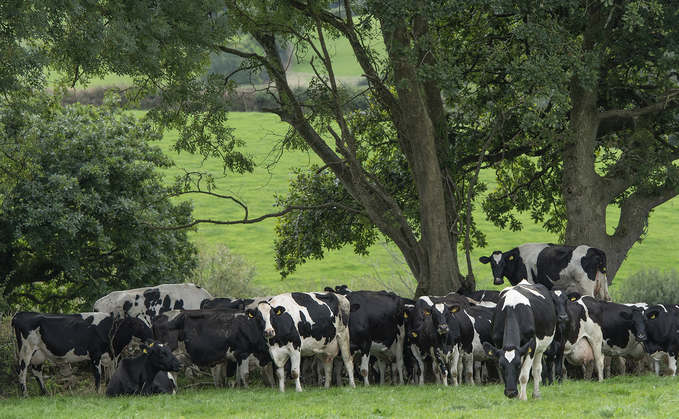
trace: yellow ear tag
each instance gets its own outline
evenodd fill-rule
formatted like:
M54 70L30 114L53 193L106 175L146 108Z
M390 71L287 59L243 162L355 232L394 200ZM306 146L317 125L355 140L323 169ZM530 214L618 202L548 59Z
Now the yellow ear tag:
M425 309L422 311L423 315L427 316L431 314L431 311Z
M147 353L147 349L143 349L143 353Z
M412 335L413 337L417 337L417 333L413 332Z
M606 272L606 268L604 266L603 271L604 272Z
M407 312L406 314L404 311L404 318L408 318Z
M489 350L488 354L491 355L492 355L492 350Z
M282 312L283 311L279 310L276 312L276 315L280 315Z
M513 260L514 256L510 256L508 260Z
M531 347L530 349L529 347L527 353L531 353L532 351Z
M248 314L248 316L252 318L253 317L254 317L252 313L250 312L246 313Z
M455 313L459 311L459 307L454 307L452 308L451 308L450 312L453 313Z
M148 346L151 347L155 346L154 345L154 343L152 343Z
M577 298L573 297L569 300L574 301L576 301L576 299Z
M655 319L656 317L655 313L654 315L651 316L650 319Z

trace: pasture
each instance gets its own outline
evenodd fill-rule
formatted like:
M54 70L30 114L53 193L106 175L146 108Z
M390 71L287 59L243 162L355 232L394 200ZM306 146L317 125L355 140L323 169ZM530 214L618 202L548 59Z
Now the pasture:
M283 281L274 269L274 218L257 224L222 226L202 223L193 237L208 243L223 243L236 253L240 254L257 267L258 275L254 281L256 285L266 287L274 293L297 291L320 291L326 286L346 284L355 289L383 289L382 285L374 280L377 273L385 281L394 281L392 269L398 267L392 256L380 245L373 246L369 257L354 255L351 248L327 252L323 261L312 260L299 267L296 273ZM305 167L320 162L316 156L301 152L285 152L274 165L275 154L271 154L272 147L283 138L287 128L275 115L260 113L232 113L229 122L235 129L234 134L247 142L246 149L259 165L253 174L228 174L218 182L219 193L237 195L248 205L251 219L274 210L274 194L285 194L293 167ZM610 289L614 292L618 283L643 267L655 267L662 271L678 267L679 253L667 251L679 247L679 236L675 233L678 207L676 198L655 209L650 217L648 232L642 243L636 244L629 253ZM474 213L479 227L487 234L488 248L473 250L472 261L478 289L498 289L493 285L489 266L477 261L480 256L489 255L495 250L508 250L520 244L534 242L557 242L558 238L533 222L528 214L518 215L525 228L521 231L500 230L487 221L478 207ZM243 216L242 210L226 200L194 195L195 219L233 220ZM171 152L170 147L176 138L176 133L168 132L160 145L175 161L178 167L194 170L198 168L218 174L222 172L219 162L211 161L202 162L198 157ZM608 231L612 234L619 210L611 205L608 211ZM493 189L494 173L490 169L481 173L481 179L489 184L489 190ZM459 251L460 268L466 273L464 251ZM169 171L167 181L178 171Z
M110 399L98 394L60 394L50 397L34 396L28 399L15 398L0 400L0 419L59 418L71 419L124 418L338 418L551 418L671 418L679 415L679 378L647 376L615 376L601 383L569 380L560 385L541 386L542 400L532 400L529 392L528 401L522 402L503 396L503 386L499 384L476 386L443 387L434 385L419 386L372 386L367 388L359 384L355 389L334 387L327 389L306 386L301 394L289 390L282 394L276 389L255 385L248 389L215 389L210 387L182 389L175 396L159 395L147 397L123 397Z

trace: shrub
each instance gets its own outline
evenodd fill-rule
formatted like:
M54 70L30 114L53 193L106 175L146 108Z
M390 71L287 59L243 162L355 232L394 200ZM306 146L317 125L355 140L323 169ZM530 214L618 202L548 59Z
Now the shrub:
M612 292L612 297L615 301L623 303L629 303L644 302L650 305L661 304L679 304L679 275L675 269L662 272L654 268L642 268L630 277L618 287L617 291Z
M224 244L209 245L202 243L198 243L199 255L199 261L192 280L193 283L205 289L214 297L227 297L248 298L267 295L266 289L261 287L255 287L252 282L257 273L256 267L248 262L243 256L233 253Z

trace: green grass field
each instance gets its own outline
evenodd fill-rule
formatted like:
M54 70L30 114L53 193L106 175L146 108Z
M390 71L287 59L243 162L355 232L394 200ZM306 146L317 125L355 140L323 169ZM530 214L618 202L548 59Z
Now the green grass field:
M328 389L305 386L303 393L294 393L294 387L281 394L277 389L253 386L249 389L216 389L208 387L181 390L175 395L162 395L147 397L124 397L109 399L97 394L73 395L65 394L48 397L33 396L28 399L13 398L0 400L0 419L35 419L160 418L381 418L580 418L676 418L679 414L678 377L637 376L615 377L604 382L566 381L562 385L540 386L541 400L531 400L532 383L529 383L527 402L505 398L501 384L477 386L444 387L434 385L418 386L373 386L366 388L359 384L357 388L335 387Z
M254 283L267 287L274 292L321 290L325 286L343 283L369 289L380 288L380 284L365 279L378 266L382 276L390 276L390 267L395 265L391 257L381 246L374 246L369 257L356 256L349 248L336 252L327 252L323 261L311 261L300 267L297 273L282 282L274 267L274 253L273 248L275 219L252 225L221 226L202 224L193 238L210 243L223 243L256 265L259 273ZM231 113L230 120L236 135L247 141L247 151L255 156L259 165L253 174L238 175L229 173L219 183L220 193L238 195L249 207L250 219L274 210L274 194L285 194L292 167L303 167L320 161L316 156L298 152L285 154L274 166L266 167L272 160L270 153L273 145L281 139L287 128L276 116L262 113ZM679 239L676 233L677 203L676 199L657 208L651 215L648 234L640 245L636 243L615 280L621 281L642 267L656 267L661 270L676 268L679 261ZM525 230L518 232L498 229L485 220L481 211L475 213L480 228L488 234L489 248L476 250L473 254L473 266L479 288L494 288L489 267L478 262L478 256L488 255L495 250L507 250L520 244L530 242L555 242L557 238L532 222L528 215L521 215ZM243 217L242 209L225 200L203 197L194 197L195 210L194 215L196 219L233 220ZM176 134L168 133L161 144L179 166L188 170L195 169L200 165L200 160L194 156L169 152L170 146L176 138ZM202 169L221 174L219 162L209 161L202 164ZM609 232L612 228L616 208L609 208ZM493 172L482 173L483 180L492 181ZM461 266L464 270L464 253L460 251Z

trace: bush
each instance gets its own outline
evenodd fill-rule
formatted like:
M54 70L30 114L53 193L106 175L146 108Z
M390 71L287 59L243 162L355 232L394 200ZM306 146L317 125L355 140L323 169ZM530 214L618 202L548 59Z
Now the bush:
M14 352L14 341L13 332L11 325L12 314L6 314L3 316L0 312L0 398L17 395L18 381L16 370L16 364Z
M194 276L191 282L205 289L214 297L226 297L247 298L268 295L266 288L256 287L251 283L257 274L256 267L248 262L240 255L233 253L224 244L209 245L198 242L199 256L198 266L194 272Z
M646 269L642 268L630 277L618 287L617 291L612 292L612 297L614 301L625 303L631 303L644 302L650 305L663 304L679 304L679 275L675 269L667 271L661 272L657 269L653 268Z

